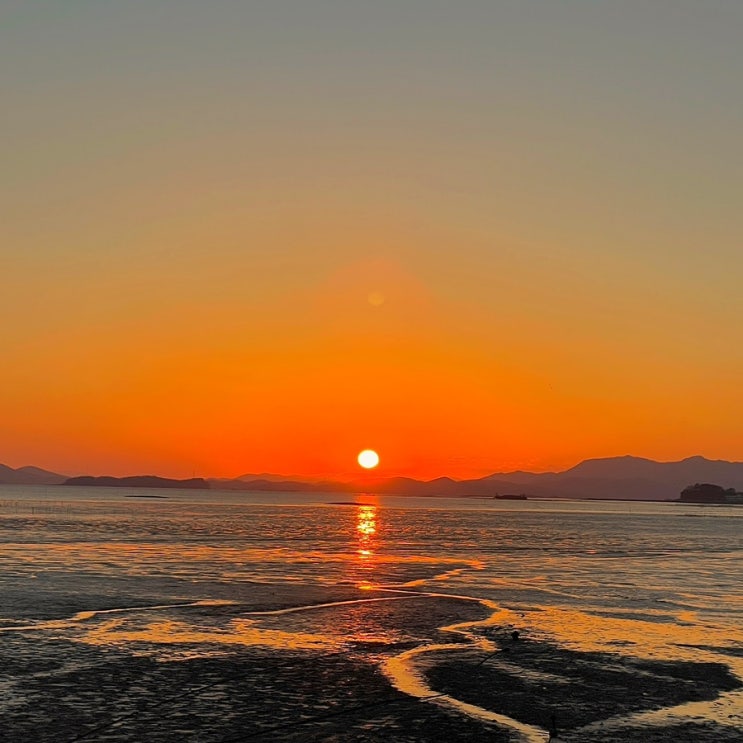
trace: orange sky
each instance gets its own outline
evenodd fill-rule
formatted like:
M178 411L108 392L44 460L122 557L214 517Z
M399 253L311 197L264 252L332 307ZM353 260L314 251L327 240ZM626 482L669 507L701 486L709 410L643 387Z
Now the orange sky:
M514 469L560 469L589 457L632 454L670 460L701 453L712 458L743 459L743 314L741 230L737 200L743 173L739 136L743 115L736 71L743 63L730 5L699 20L694 3L660 1L661 11L577 3L557 14L547 1L531 3L529 13L512 4L350 6L312 0L262 8L185 2L173 17L167 3L33 12L20 6L8 14L0 63L7 89L7 157L1 261L0 463L34 464L65 473L230 476L253 472L339 477L357 474L356 453L369 446L382 455L381 474L467 477Z

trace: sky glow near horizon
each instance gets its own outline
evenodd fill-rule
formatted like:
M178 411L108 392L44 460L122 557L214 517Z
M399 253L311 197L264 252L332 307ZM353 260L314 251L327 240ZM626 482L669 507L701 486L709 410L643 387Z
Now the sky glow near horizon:
M76 473L229 476L249 472L342 476L357 471L356 454L367 442L383 455L379 474L467 477L514 469L560 469L588 457L627 454L674 460L693 455L743 460L743 309L740 195L743 191L741 2L547 2L282 0L254 3L153 0L126 3L40 2L6 2L0 25L0 83L4 94L0 333L0 462Z

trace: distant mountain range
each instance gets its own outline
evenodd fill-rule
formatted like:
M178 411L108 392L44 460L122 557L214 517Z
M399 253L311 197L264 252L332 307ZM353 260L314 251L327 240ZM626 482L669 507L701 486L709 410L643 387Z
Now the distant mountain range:
M695 456L676 462L662 462L630 456L586 460L564 472L533 473L520 471L494 474L479 479L459 480L443 477L428 481L400 477L392 478L360 478L350 482L323 481L311 482L272 475L244 475L234 480L211 480L213 488L255 491L366 492L423 496L476 497L492 497L496 495L523 494L535 497L659 500L675 499L686 486L700 482L708 482L739 490L743 488L743 462L731 462Z
M743 462L731 462L695 456L676 462L662 462L630 456L586 460L564 472L533 473L520 471L494 474L479 479L457 480L445 477L424 481L401 477L383 478L368 475L348 482L328 481L308 481L264 473L257 475L246 474L234 479L210 479L172 480L148 475L124 478L71 478L34 467L11 468L0 464L0 484L54 485L58 484L100 486L209 488L227 490L288 492L329 492L348 493L367 492L418 496L481 497L520 494L537 497L656 500L676 499L686 486L696 483L713 483L729 489L743 490Z
M66 480L67 476L52 472L32 466L26 466L14 469L0 463L0 484L46 485L51 485L60 484Z
M104 487L147 488L206 489L210 489L210 483L202 478L193 478L181 480L148 475L143 476L117 477L104 476L100 477L88 476L71 477L60 484L67 486Z

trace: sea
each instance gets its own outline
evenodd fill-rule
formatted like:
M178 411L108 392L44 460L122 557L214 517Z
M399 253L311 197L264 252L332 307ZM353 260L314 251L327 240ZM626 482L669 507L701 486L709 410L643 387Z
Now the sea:
M0 491L0 740L4 743L148 742L351 741L548 741L743 741L743 506L607 501L457 499L309 493L253 493L186 490L1 486Z

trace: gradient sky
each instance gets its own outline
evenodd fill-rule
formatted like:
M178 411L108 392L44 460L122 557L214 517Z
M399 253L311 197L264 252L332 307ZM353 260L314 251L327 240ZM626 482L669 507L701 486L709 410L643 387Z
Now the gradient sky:
M362 447L380 451L383 474L472 476L513 469L562 469L586 457L632 454L670 460L699 453L714 458L743 459L743 141L743 4L738 0L512 0L265 0L5 1L0 10L1 169L0 210L0 460L12 466L34 464L65 473L231 476L249 472L346 476Z

